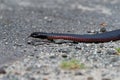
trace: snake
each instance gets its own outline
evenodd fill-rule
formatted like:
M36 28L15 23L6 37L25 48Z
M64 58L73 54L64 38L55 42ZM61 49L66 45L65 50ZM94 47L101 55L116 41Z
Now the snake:
M62 33L54 33L40 32L34 32L30 34L30 37L37 38L46 39L50 40L59 39L70 40L76 42L92 43L102 43L107 42L120 40L120 29L116 29L118 30L109 31L101 33L95 34L76 34Z

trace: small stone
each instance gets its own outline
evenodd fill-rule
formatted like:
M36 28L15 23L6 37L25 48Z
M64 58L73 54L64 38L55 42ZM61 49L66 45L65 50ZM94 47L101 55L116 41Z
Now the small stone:
M35 72L38 74L40 74L40 71Z
M101 50L97 50L97 53L101 53Z
M34 51L37 51L37 49L34 49Z
M16 43L15 42L14 46L18 46L19 47L24 46L22 44Z
M44 72L43 75L49 75L51 73L47 72Z
M112 79L106 78L101 79L104 80L110 80Z
M94 80L94 78L92 77L88 77L87 80Z
M48 80L48 78L43 78L43 80Z
M25 70L27 71L31 71L32 69L32 67L29 67Z
M106 32L107 31L105 27L104 27L100 29L100 32Z
M84 74L80 72L76 72L75 75L82 75Z
M52 21L52 19L47 16L44 17L44 18L47 22L51 23Z
M71 74L73 72L69 71L65 71L64 74Z
M58 51L63 53L68 54L71 52L71 49L59 49Z
M27 41L27 44L33 44L32 41Z
M93 33L97 34L98 32L99 31L90 30L92 31L87 31L87 33Z
M28 51L24 49L23 52L27 52Z
M80 47L75 47L75 49L79 50L83 49Z
M104 46L104 44L100 44L100 46L98 47L103 48Z
M20 75L22 73L16 72L15 73L16 75Z
M48 58L54 59L57 57L53 55Z
M0 74L6 74L6 70L5 72L4 68L0 68Z
M109 50L108 49L107 54L111 55L115 55L116 53L116 51L114 50Z
M29 79L31 80L36 80L36 79L32 77L32 78Z
M62 54L63 59L64 58L67 58L67 54Z
M87 31L87 33L91 33L91 31Z
M36 59L40 58L38 57L40 56L36 56Z
M32 54L30 56L34 57L36 55Z
M48 19L47 22L52 23L52 19Z
M100 26L104 27L107 26L107 23L103 22L101 24L100 22Z

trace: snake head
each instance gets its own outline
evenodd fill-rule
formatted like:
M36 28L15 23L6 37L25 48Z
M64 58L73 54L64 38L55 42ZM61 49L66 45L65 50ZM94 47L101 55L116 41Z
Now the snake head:
M43 32L35 32L31 33L32 34L28 37L38 38L45 39L47 39L47 34Z

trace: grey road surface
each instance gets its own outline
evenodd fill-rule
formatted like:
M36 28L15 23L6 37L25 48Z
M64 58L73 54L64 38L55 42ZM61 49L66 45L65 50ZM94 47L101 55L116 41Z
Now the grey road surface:
M101 25L99 24L103 23L107 24L106 27L107 30L111 30L120 29L120 0L0 0L0 65L11 62L12 61L16 61L17 59L21 59L25 57L23 56L29 55L34 53L34 46L28 45L26 41L27 41L28 37L32 32L37 31L51 32L70 33L76 33L80 34L87 33L87 31L92 30L99 30L101 27ZM41 47L40 46L41 50L45 48ZM50 50L46 51L49 52L49 51Z

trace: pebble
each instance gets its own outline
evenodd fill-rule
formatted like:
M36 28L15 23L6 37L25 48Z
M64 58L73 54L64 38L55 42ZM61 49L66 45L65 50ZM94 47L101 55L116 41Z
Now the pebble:
M112 55L116 55L116 51L114 50L107 50L107 54Z
M36 79L32 77L32 78L29 79L31 80L36 80Z
M84 74L81 72L75 72L76 77L77 76L82 75Z
M53 59L57 58L56 57L55 55L52 55L48 58Z
M4 68L0 68L0 74L6 74L6 72Z
M67 54L62 54L63 59L64 58L67 58Z
M104 80L110 80L112 79L106 78L101 79Z
M92 77L88 77L87 80L94 80L94 78Z
M106 32L107 31L105 27L104 27L100 29L100 32Z

